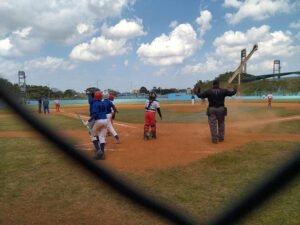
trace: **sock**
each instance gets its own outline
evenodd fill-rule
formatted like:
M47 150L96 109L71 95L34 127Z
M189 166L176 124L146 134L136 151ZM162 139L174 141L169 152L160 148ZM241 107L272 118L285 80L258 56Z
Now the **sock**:
M118 135L115 136L116 140L120 140L119 139Z
M99 144L98 146L98 141L96 140L94 140L93 143L97 151L101 150L100 149Z
M105 143L101 143L100 146L102 152L104 153L104 151Z

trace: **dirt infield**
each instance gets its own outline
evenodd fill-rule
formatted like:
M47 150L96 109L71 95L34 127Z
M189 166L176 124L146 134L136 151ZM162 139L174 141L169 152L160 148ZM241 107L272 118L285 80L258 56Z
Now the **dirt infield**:
M300 120L300 115L281 118L274 118L262 121L251 121L226 123L226 130L225 141L216 145L211 143L210 133L208 124L198 123L183 123L159 123L157 129L157 140L143 141L143 124L132 124L115 121L114 126L121 139L121 144L114 144L114 137L107 137L106 152L106 160L98 162L104 164L117 170L126 170L138 172L144 171L148 169L156 169L167 168L179 165L183 165L200 159L209 155L229 150L235 147L241 146L250 142L262 140L291 141L300 141L300 135L296 134L250 133L241 132L238 128L255 126L264 124L281 122L285 120ZM73 131L63 131L63 135L80 138L77 147L89 155L93 156L93 147L87 131L83 130L77 130ZM34 132L0 132L0 137L35 137L39 135ZM60 113L77 119L77 117L74 112L88 112L88 108L67 108ZM283 107L287 107L300 108L298 104L279 104ZM123 108L138 108L144 106L128 105L124 105ZM260 106L260 104L246 103L242 105ZM196 110L204 110L199 107L195 107Z

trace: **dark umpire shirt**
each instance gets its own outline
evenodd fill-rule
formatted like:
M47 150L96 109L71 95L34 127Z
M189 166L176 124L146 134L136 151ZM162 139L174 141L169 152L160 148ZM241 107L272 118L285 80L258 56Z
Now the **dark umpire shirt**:
M216 108L220 107L224 107L224 101L226 96L231 96L235 95L237 91L236 90L230 91L226 89L218 88L214 88L207 90L201 94L197 92L197 96L200 98L208 98L209 103L209 107L216 107Z

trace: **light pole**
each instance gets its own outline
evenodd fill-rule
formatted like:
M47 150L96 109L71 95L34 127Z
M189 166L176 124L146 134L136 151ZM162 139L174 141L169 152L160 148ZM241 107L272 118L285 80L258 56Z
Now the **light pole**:
M98 82L102 80L97 80L97 86L98 90L99 88Z

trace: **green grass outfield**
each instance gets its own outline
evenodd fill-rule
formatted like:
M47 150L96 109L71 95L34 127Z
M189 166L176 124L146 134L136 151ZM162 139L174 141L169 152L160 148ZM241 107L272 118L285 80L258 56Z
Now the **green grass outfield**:
M141 209L113 192L101 182L97 181L95 177L86 172L64 155L56 151L52 145L37 138L0 138L0 224L69 224L76 225L109 224L142 224L149 225L166 223ZM190 163L184 166L177 166L169 169L155 170L149 169L140 175L131 172L119 171L120 176L174 206L178 207L195 216L201 221L206 221L229 204L237 197L245 194L244 190L252 187L258 182L266 178L272 168L279 165L288 158L299 144L299 139L294 142L285 142L265 141L255 142ZM261 208L240 224L247 225L265 224L270 225L292 225L300 222L300 178L296 180ZM281 117L293 115L299 115L299 110L291 110L283 108L247 108L243 110L233 107L229 111L228 120L241 121L249 120L250 116L261 119L272 116ZM79 120L61 115L38 116L52 127L68 130L77 129L85 129ZM168 106L162 108L164 118L170 122L191 118L203 117L207 124L207 116L201 112L174 112L170 109L195 106L186 106ZM300 133L299 119L266 126L258 132ZM144 109L121 109L116 120L144 123ZM30 130L30 128L21 126L16 117L0 118L0 130L4 132L10 130Z
M39 114L38 119L46 125L54 129L59 130L71 130L86 129L82 124L80 120L62 115L56 114L50 114L48 115L40 115ZM32 130L31 126L30 126L17 116L16 117L0 118L0 131L28 131Z
M54 150L52 146L35 138L0 138L1 149L0 154L1 159L0 164L0 224L7 224L100 224L130 224L164 224L164 222L147 213L113 192L101 182L72 162L64 155ZM212 155L207 158L182 166L161 170L149 170L143 175L121 172L123 178L135 184L166 202L180 208L202 221L206 221L229 204L237 197L244 195L246 190L267 177L274 166L277 166L290 157L298 143L280 142L255 142L248 145L233 149L229 152ZM240 224L261 224L276 225L281 224L288 225L297 224L300 220L299 210L300 206L300 177L297 179L260 209Z

